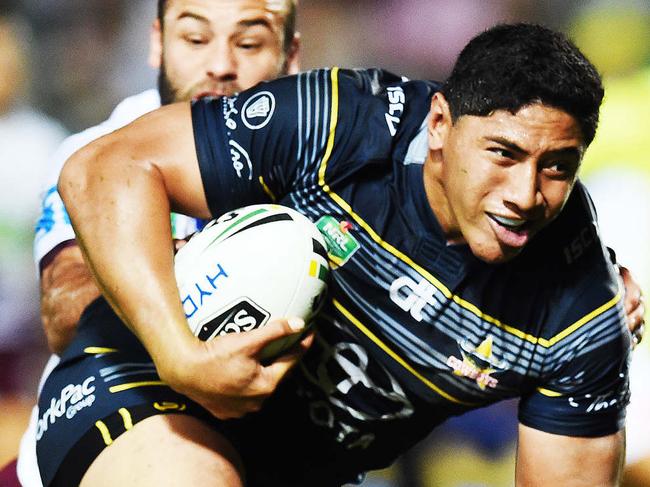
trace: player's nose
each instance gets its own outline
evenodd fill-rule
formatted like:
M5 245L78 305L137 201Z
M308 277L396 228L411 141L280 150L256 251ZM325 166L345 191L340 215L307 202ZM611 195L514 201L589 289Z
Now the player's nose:
M208 76L213 79L220 81L230 81L237 78L237 62L234 49L228 42L215 42L207 56L206 63L206 71Z
M537 164L533 161L524 161L509 167L504 194L504 205L524 216L530 216L529 213L537 211L543 205L543 196L540 188Z

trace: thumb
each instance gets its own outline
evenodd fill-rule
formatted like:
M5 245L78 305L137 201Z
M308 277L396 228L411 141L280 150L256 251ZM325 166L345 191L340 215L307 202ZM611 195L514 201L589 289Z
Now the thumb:
M267 345L277 339L301 332L305 328L305 324L304 320L298 317L293 317L286 319L279 319L271 321L262 327L239 335L244 336L249 339L250 348L250 352L255 353L260 352Z

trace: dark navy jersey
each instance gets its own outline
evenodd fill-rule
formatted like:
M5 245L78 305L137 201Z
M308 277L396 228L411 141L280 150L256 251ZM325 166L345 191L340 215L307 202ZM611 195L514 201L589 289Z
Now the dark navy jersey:
M630 349L617 275L598 236L592 207L585 189L578 183L561 215L534 238L519 256L505 264L489 265L474 257L466 245L448 245L425 195L422 166L427 153L426 118L437 83L407 80L381 70L358 71L333 69L314 71L261 84L234 97L194 102L192 110L196 147L207 200L214 216L248 204L274 202L294 208L316 223L328 240L332 270L328 302L317 320L318 338L291 380L312 422L322 428L331 440L369 468L385 465L448 417L507 398L520 397L519 421L535 429L562 435L592 437L610 434L622 428L628 396L627 367Z

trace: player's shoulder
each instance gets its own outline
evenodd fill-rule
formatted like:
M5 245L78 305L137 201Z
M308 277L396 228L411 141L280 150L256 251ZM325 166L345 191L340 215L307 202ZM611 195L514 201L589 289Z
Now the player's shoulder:
M533 241L522 257L520 265L521 270L534 273L536 280L548 288L557 325L561 327L569 322L573 323L590 316L597 310L610 320L613 326L618 327L621 297L621 291L616 268L609 251L600 238L594 206L585 187L578 181L562 213Z
M154 110L160 106L160 100L157 90L148 90L141 93L129 97L120 102L113 111L108 119L96 125L69 136L65 138L53 155L50 169L53 173L58 174L66 160L74 153L86 145L102 136L114 131L150 111Z
M124 126L143 115L160 107L160 97L156 89L151 89L126 98L118 103L108 118L104 121L96 125L70 136L63 143L73 149L75 145L80 147L101 136Z
M155 89L150 89L128 97L121 101L115 108L108 119L105 123L109 125L121 126L129 123L135 119L147 113L160 107L161 104L159 92Z
M335 91L338 95L339 137L349 142L354 141L365 147L364 153L372 158L388 160L398 158L406 152L414 137L418 134L430 108L430 98L441 88L437 82L426 80L413 80L383 69L373 68L371 69L341 69L332 82L338 82L338 87ZM372 137L368 138L368 133L372 133Z
M414 97L418 95L429 97L441 88L437 81L423 80L412 80L405 76L380 68L322 68L309 70L298 74L260 83L252 89L251 93L268 89L277 92L287 90L292 94L305 97L311 92L319 92L325 89L330 91L331 101L337 96L346 96L346 103L355 97L362 99L367 97L390 98L393 103L403 103L407 100L399 101L400 95L390 95L396 92L411 93Z
M355 89L360 92L376 96L383 94L389 91L393 91L398 87L408 91L423 90L430 94L440 89L440 84L434 81L426 80L413 80L406 76L397 74L385 69L377 68L368 68L364 69L338 69L338 79L341 84Z

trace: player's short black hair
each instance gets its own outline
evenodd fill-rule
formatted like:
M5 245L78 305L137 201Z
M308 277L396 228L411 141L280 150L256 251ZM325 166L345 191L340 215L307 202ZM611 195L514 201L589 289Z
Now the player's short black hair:
M585 144L589 145L594 138L598 122L599 109L604 93L601 78L596 69L570 40L565 35L539 25L521 23L517 24L501 24L489 29L472 39L461 52L450 76L444 84L441 90L449 105L453 121L464 115L487 116L493 112L502 109L515 113L521 108L532 103L540 103L560 109L573 116L581 127Z
M286 53L290 49L292 40L293 40L296 32L296 16L297 4L296 0L287 0L288 4L288 10L284 19L284 32L283 47ZM161 29L164 25L164 15L168 0L158 0L157 9L157 17L161 27Z

